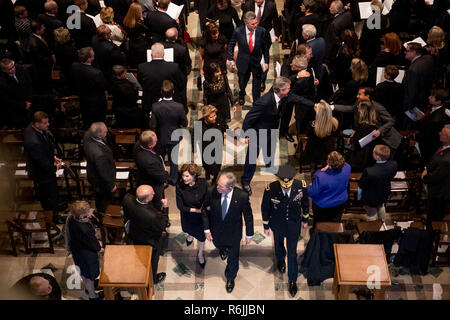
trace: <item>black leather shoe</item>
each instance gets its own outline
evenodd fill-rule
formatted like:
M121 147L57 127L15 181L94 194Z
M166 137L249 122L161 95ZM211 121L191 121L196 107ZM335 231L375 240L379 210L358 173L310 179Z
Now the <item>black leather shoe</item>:
M89 298L89 300L104 300L104 293L105 292L101 291L97 293L98 297L96 298Z
M225 250L220 250L219 253L222 260L225 260L228 256L228 252Z
M280 273L284 274L286 271L286 266L285 261L278 261L278 263L277 267Z
M166 228L170 227L171 225L170 221L168 221L166 225Z
M294 142L294 139L291 135L287 134L285 136L286 140L292 143Z
M291 297L295 297L296 294L298 289L297 290L297 286L295 282L289 282L289 292L291 295Z
M201 263L198 259L198 262L202 269L204 269L206 264L206 260L205 259L203 263Z
M189 241L186 239L186 245L189 246L193 243L193 240Z
M245 190L248 194L250 197L252 194L252 190L250 186L251 185L243 185L244 192Z
M227 280L226 286L226 290L229 294L230 293L233 291L235 285L234 280L230 279L232 280L228 279L230 280Z
M242 106L246 103L245 102L244 98L239 98L238 103L240 103L238 104Z
M155 279L154 284L160 283L160 282L164 281L164 280L166 277L166 273L162 272L160 273L158 273L156 277L156 281Z

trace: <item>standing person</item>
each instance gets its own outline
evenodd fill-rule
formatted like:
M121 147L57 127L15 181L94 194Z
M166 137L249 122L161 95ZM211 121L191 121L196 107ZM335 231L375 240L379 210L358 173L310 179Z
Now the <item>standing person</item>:
M315 228L317 222L340 222L343 212L345 204L348 198L347 188L349 181L351 169L350 165L346 163L344 158L340 153L333 151L328 155L327 166L317 172L310 186L308 186L308 193L312 200L313 218L313 228Z
M54 52L55 46L55 40L53 35L53 31L58 28L63 26L63 22L57 18L58 10L58 5L55 1L49 0L44 5L45 10L45 14L40 14L37 16L37 20L44 24L45 28L44 37L50 49Z
M332 111L328 104L323 99L318 103L314 107L315 114L316 112L315 120L309 123L306 129L306 134L308 138L307 144L305 150L305 158L310 161L311 177L314 177L318 165L325 166L327 161L327 155L332 151L336 149L336 137L338 126L338 120L332 116Z
M227 280L226 287L226 292L231 293L234 288L235 284L234 280L239 269L239 260L240 242L242 238L242 220L244 217L246 229L246 235L245 244L248 245L252 240L254 234L252 209L249 201L248 194L235 186L236 182L236 178L234 174L230 172L221 174L218 180L216 188L208 192L202 209L202 213L205 236L208 241L213 241L214 245L218 248L221 259L224 260L228 257L227 266L225 270L225 276Z
M57 64L60 68L60 77L63 81L68 91L71 77L70 73L72 65L74 62L78 61L78 52L75 46L75 42L71 39L70 35L69 30L64 27L59 27L53 31L53 35L55 39L55 46L54 50Z
M427 186L428 190L428 204L427 225L430 225L432 221L442 221L450 199L450 123L444 126L439 135L442 145L431 158L430 162L427 165L422 173L421 177L423 181Z
M111 149L106 145L107 127L103 122L94 122L85 133L83 141L87 164L87 177L94 190L95 196L95 203L97 211L103 213L105 212L108 205L112 200L113 193L118 189L115 183L116 175L116 168L115 163Z
M137 170L137 185L150 185L153 189L155 194L153 198L153 204L157 209L161 209L161 199L165 199L164 188L164 184L170 179L169 174L166 170L164 162L162 158L155 150L158 140L157 135L152 130L147 130L142 132L139 139L136 143L133 149L133 155L136 162Z
M261 97L261 81L262 73L268 69L269 59L269 53L268 46L266 42L266 32L264 28L258 26L258 22L257 17L253 11L248 11L244 16L243 20L246 25L236 28L234 31L228 47L228 62L231 68L237 67L239 82L239 104L244 106L245 90L251 74L253 76L252 89L252 94L253 102L255 102ZM236 63L234 60L234 50L237 43L238 47L238 53ZM264 57L264 62L263 67L261 64L262 57Z
M62 225L63 221L59 216L58 211L58 188L56 175L56 171L62 167L62 160L56 157L54 153L55 144L53 136L48 129L50 124L48 115L40 110L34 113L32 121L24 131L24 149L27 165L28 175L34 182L41 205L44 210L49 210L53 211L53 223Z
M47 273L41 272L27 275L19 280L12 286L8 292L8 299L17 300L61 300L61 289L55 278Z
M215 4L210 7L207 13L207 18L218 22L220 34L221 34L227 39L227 43L231 38L236 25L236 27L242 25L236 10L232 5L230 0L218 0Z
M205 80L203 84L204 93L203 94L204 105L212 105L217 108L218 112L217 113L218 118L217 121L221 126L221 131L225 132L228 127L227 123L231 120L230 108L233 101L233 96L225 75L223 74L219 65L215 63L212 63L207 66Z
M165 32L170 28L174 27L178 29L180 28L176 20L169 16L166 12L171 1L169 0L158 0L158 6L155 11L148 11L146 17L145 22L151 32L152 36L152 43L154 44L158 42L164 42L165 36Z
M196 164L184 164L180 170L181 178L176 186L176 200L178 209L180 210L181 224L183 232L187 233L186 245L189 246L193 243L193 238L196 238L198 242L198 253L197 255L199 264L203 270L206 263L203 253L205 243L205 234L203 228L202 216L201 216L203 204L208 190L208 185L205 179L199 178L201 170Z
M219 32L219 27L217 23L213 21L208 21L205 26L205 30L203 33L202 41L200 45L200 57L199 63L200 75L203 76L205 75L206 69L211 63L215 63L219 65L222 73L227 81L227 69L226 65L227 57L228 40L223 34Z
M286 269L285 256L286 258L286 249L284 245L284 240L286 237L288 262L289 292L293 298L297 292L297 287L296 283L298 275L297 250L297 245L302 226L306 228L309 215L309 205L308 192L306 188L306 181L294 179L297 170L291 166L286 165L280 167L277 174L279 180L266 185L261 205L261 209L264 229L264 233L269 236L272 229L275 249L275 255L277 259L277 267L280 273L285 273Z
M77 49L80 49L91 45L91 41L96 32L96 28L94 20L85 13L85 11L88 7L88 0L74 0L74 4L79 7L80 27L78 28L74 28L70 29L72 37L75 41Z
M255 159L250 159L250 144L247 153L244 169L244 173L241 180L243 188L246 191L251 195L252 191L251 190L250 184L256 169L256 162L260 149L263 149L264 159L267 167L274 164L270 161L274 156L271 152L276 150L276 144L279 141L272 141L271 136L272 130L278 129L280 121L281 109L281 99L286 98L290 90L290 80L284 77L278 77L275 80L272 90L271 90L253 104L253 106L247 114L244 120L242 128L244 132L249 129L253 129L257 131L256 146L256 152ZM267 130L266 139L260 139L259 134L259 130L263 130ZM273 142L275 146L271 146Z
M211 0L195 0L194 3L194 8L196 13L198 14L200 26L201 31L203 31L205 26L206 18L208 12L211 6Z
M72 255L75 264L80 270L81 276L85 285L86 291L89 296L89 300L103 300L103 291L100 295L95 292L95 280L99 275L99 261L98 252L101 250L102 244L95 236L95 229L90 221L90 217L93 216L88 202L77 200L72 204L70 214L66 222L66 248Z
M189 124L182 104L173 101L174 88L173 83L169 80L164 80L161 88L162 100L153 104L152 109L156 121L155 125L161 146L162 146L162 155L163 160L167 154L170 166L170 173L169 184L175 185L178 179L178 159L172 159L172 152L173 149L179 141L173 141L171 138L172 132L179 128L185 127Z
M177 63L182 71L186 78L190 73L192 69L192 61L189 54L189 50L183 40L179 39L178 31L177 28L172 27L167 30L165 34L165 38L164 47L166 49L172 48L174 57L173 58L175 63Z
M107 110L106 90L107 84L106 80L101 70L92 66L95 56L95 54L92 47L86 47L79 50L78 54L80 62L75 62L72 64L71 75L73 84L76 92L80 98L80 109L84 128L88 128L93 122L105 122Z
M212 161L206 161L204 151L209 145L217 142L213 141L207 141L206 139L202 139L201 143L202 145L202 154L201 152L202 160L202 166L205 171L205 177L207 181L212 177L211 183L213 184L216 183L218 175L220 171L222 163L222 156L221 149L219 149L219 154L217 154L215 149L212 150L210 155L207 155L212 157ZM204 136L206 131L210 129L215 129L220 130L221 127L224 127L219 123L217 123L217 109L211 105L207 105L202 108L202 117L198 120L202 120L202 137ZM197 146L197 141L194 141L194 153L198 155Z
M274 32L274 41L278 41L278 39L281 33L281 26L275 1L263 0L249 0L242 5L243 17L245 17L246 12L250 11L255 13L257 21L259 26L265 29L265 43L269 52L272 43L272 39L270 33L273 28ZM265 92L265 84L267 77L268 68L262 73L261 86L261 92ZM266 62L268 65L268 59Z
M123 208L125 220L129 221L129 236L135 245L149 245L152 247L151 268L152 266L153 283L156 284L161 282L166 278L166 272L157 273L159 258L162 252L161 243L161 236L168 222L168 203L167 199L161 199L159 206L162 209L157 209L152 203L155 193L152 187L147 185L140 185L136 191L136 197L129 193L126 194L123 200Z
M376 145L373 151L373 157L376 162L376 164L365 169L358 183L359 188L362 189L362 195L361 200L368 215L367 220L370 221L377 220L377 215L379 220L385 221L386 210L384 205L390 195L391 189L391 182L397 172L397 164L394 160L389 160L390 154L390 148L384 145Z

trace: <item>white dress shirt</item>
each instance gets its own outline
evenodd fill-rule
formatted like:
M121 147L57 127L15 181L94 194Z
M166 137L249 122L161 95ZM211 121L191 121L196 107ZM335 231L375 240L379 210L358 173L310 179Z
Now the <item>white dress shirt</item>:
M257 17L258 14L259 7L256 2L255 3L255 10L254 12ZM262 18L264 10L265 2L265 0L261 5L261 18Z

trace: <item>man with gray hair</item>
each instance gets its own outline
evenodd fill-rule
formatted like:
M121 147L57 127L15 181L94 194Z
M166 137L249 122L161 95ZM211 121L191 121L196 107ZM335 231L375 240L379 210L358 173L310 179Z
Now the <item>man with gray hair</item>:
M253 76L252 89L252 94L253 102L255 102L261 97L261 85L262 73L268 69L269 59L269 51L267 42L266 31L264 28L258 26L258 21L254 11L249 11L245 13L243 20L245 25L239 27L235 29L229 43L228 52L228 62L231 68L237 67L239 82L239 104L244 106L245 100L245 90L251 74ZM236 63L234 60L234 50L237 43L238 47L238 53ZM264 64L262 68L261 64L261 60L264 56Z
M291 81L287 78L283 77L279 77L275 79L273 87L264 95L260 99L253 103L253 106L247 114L244 120L242 128L244 137L247 130L252 129L256 131L256 143L249 146L247 152L243 175L241 180L243 188L251 195L251 189L250 184L256 169L256 161L260 151L262 148L266 167L274 166L274 154L271 153L276 150L277 141L272 141L271 136L271 132L278 129L282 112L282 105L281 100L289 95ZM250 149L254 144L256 147L256 157L250 158ZM261 139L260 134L260 130L267 130L266 137Z
M186 98L186 78L177 63L164 61L164 46L160 43L156 43L151 46L152 56L152 61L138 64L138 80L143 89L143 95L142 104L145 115L148 117L152 107L153 103L157 102L162 97L161 92L161 87L164 80L170 80L173 84L175 89L173 98L177 102L182 104L186 107L187 103Z
M64 25L57 17L58 13L58 4L54 1L51 0L44 3L45 12L46 10L45 14L38 14L37 20L45 25L44 37L50 49L54 52L55 46L55 42L53 34L54 30Z
M312 57L309 63L316 73L316 77L319 81L319 85L321 83L324 72L323 65L323 59L325 54L326 44L324 38L320 37L317 38L316 35L317 31L315 26L311 24L305 24L302 28L302 37L311 48L312 50Z
M107 128L104 122L93 122L85 134L83 141L85 154L87 163L87 177L94 190L95 198L96 211L104 213L108 205L112 200L113 193L118 189L115 183L116 175L116 167L112 151L106 143Z
M335 0L330 4L329 11L333 19L330 24L328 30L325 34L326 38L325 37L327 47L326 50L326 58L331 59L341 42L341 34L343 30L347 29L354 30L352 15L350 11L345 11L345 8L341 0Z
M151 261L153 280L154 284L161 282L166 278L165 272L157 273L159 258L162 251L161 244L161 236L167 224L168 218L168 203L167 199L161 199L160 204L161 210L157 209L152 203L155 193L152 187L148 185L140 185L136 191L136 196L128 193L124 196L123 203L124 218L129 224L129 230L128 234L134 245L148 245L152 246L152 256Z
M236 182L236 177L231 171L220 175L218 179L216 187L207 193L202 209L202 214L205 236L210 241L219 249L219 255L223 261L228 257L225 275L227 280L226 287L226 292L231 293L235 285L234 280L239 269L239 258L240 242L242 238L242 231L243 227L242 220L245 220L246 233L245 244L248 245L252 240L254 233L254 227L252 211L248 194L235 186Z

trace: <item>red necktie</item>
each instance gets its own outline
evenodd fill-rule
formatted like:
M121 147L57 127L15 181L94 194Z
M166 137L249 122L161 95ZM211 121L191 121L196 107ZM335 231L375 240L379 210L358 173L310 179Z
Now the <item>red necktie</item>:
M249 43L248 41L249 49L250 53L252 53L253 49L253 43L252 36L252 32L250 32L249 35Z
M430 112L431 114L432 108L431 106L425 113L423 117L423 118L427 118L425 117L429 116Z
M261 19L261 6L258 6L257 20L258 22L259 23Z
M442 145L436 152L436 154L439 154L444 148Z

